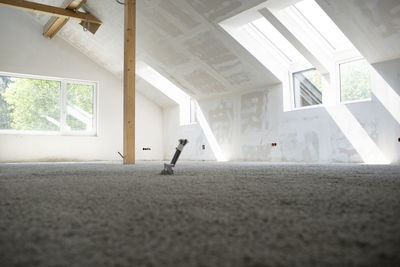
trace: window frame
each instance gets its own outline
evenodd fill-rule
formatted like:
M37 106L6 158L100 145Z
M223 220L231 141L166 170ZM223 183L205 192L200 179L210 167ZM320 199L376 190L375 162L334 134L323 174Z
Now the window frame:
M339 60L335 62L336 68L335 66L336 78L335 80L336 82L335 88L337 89L337 95L336 97L337 103L342 104L347 104L364 102L368 102L372 101L372 93L373 95L372 88L372 72L370 72L371 93L369 98L352 100L344 101L342 101L342 87L341 76L340 65L341 65L358 61L365 60L365 61L367 60L363 57L354 57L350 58ZM367 63L369 64L368 60Z
M355 100L350 102L341 102L340 70L338 65L351 61L361 59L365 59L362 55L352 43L352 47L337 47L319 30L295 4L287 3L280 4L274 3L268 1L235 15L220 22L219 25L255 58L280 80L283 89L282 98L283 112L287 112L296 111L304 109L317 108L345 103L370 101L370 99ZM300 61L290 62L276 50L276 48L259 33L248 25L263 16L270 24L283 35L281 30L277 28L261 11L266 8L308 51L317 61L322 67L315 66L311 63L309 58L284 36L305 59L305 62ZM307 70L315 67L321 74L323 78L322 85L323 95L321 104L312 105L303 107L295 107L294 100L294 85L293 74L299 72ZM372 86L372 95L374 89ZM319 5L317 1L313 0L315 2Z
M334 93L334 99L329 96L329 103L341 104L345 104L371 101L371 96L370 98L347 101L341 101L341 86L340 65L351 62L365 59L355 47L339 50L332 45L329 41L307 18L295 4L293 4L281 9L280 15L295 24L302 24L302 29L305 35L312 39L319 44L321 50L320 51L321 55L329 55L326 59L330 59L328 63L333 65L329 72L332 78L330 79L329 88L333 89ZM289 68L289 80L290 110L284 110L284 112L295 111L301 109L307 109L309 108L325 106L324 97L322 104L300 107L295 107L294 86L294 74L303 71L309 70L310 68L300 66L300 67ZM313 53L314 57L319 55ZM323 85L323 89L327 89ZM294 31L299 30L295 28ZM305 45L307 44L300 41Z
M38 75L16 73L10 72L6 72L0 71L0 76L6 76L14 78L32 79L53 81L60 82L60 95L59 99L60 107L60 129L56 131L26 130L0 129L0 134L25 135L38 135L61 136L97 136L98 128L97 130L98 120L98 90L99 86L98 82L94 81L74 79L62 78ZM93 102L93 106L92 131L75 131L67 130L67 125L66 118L67 114L66 110L67 104L67 83L72 84L80 84L93 86L93 94L92 98Z
M295 100L295 87L294 89L295 84L294 79L295 74L299 73L313 70L318 71L315 67L311 67L305 68L299 68L299 70L293 70L289 71L290 81L289 85L290 87L291 107L291 111L299 110L303 109L307 109L316 107L320 107L324 106L323 97L323 89L325 88L322 88L321 95L321 104L317 104L311 105L306 106L296 107Z

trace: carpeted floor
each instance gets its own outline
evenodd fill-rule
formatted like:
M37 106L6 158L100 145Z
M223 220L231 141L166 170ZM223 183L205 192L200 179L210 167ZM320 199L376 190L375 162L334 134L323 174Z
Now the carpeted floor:
M117 164L0 164L0 266L207 266L249 266L253 267L272 266L400 266L400 166L263 164L259 163L184 163L177 165L175 176L160 176L161 162L141 162L134 166L125 166Z

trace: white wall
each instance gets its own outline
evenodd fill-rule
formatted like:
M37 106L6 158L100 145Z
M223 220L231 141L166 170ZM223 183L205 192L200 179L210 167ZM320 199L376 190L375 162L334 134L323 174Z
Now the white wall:
M194 124L190 125L180 126L180 114L179 105L164 108L164 147L164 160L170 161L175 153L175 148L177 147L179 139L188 139L189 143L185 146L183 151L180 156L179 160L216 160L212 152L209 144L199 124ZM202 145L205 145L205 149L202 149Z
M282 86L278 85L265 89L254 90L201 101L200 105L215 136L227 160L273 161L284 162L370 162L379 159L380 152L389 162L400 163L400 144L397 140L400 136L400 60L374 64L375 69L386 79L384 81L379 75L373 74L372 81L373 93L371 101L365 101L347 104L340 104L328 107L315 107L287 112L283 112ZM171 112L165 112L164 120L174 124L171 128L178 128L166 135L164 147L172 146L178 134L186 133L185 138L195 141L196 145L192 151L184 151L185 159L198 160L210 160L210 154L201 154L197 140L204 142L204 136L199 129L196 133L186 131L187 126L179 127L178 121L174 121L169 117L177 115ZM273 142L277 143L276 147L271 146Z
M123 123L122 114L122 82L57 36L50 40L42 37L42 27L24 12L0 6L0 71L7 72L95 81L99 83L98 94L98 127L97 136L70 136L7 134L0 134L0 161L31 161L46 160L50 161L65 160L120 160L118 151L122 152L122 127ZM137 119L136 130L137 137L136 148L138 160L159 160L163 159L162 140L163 136L162 129L162 109L139 93L136 97L136 115ZM142 147L150 147L151 151L143 151Z
M161 107L155 104L149 99L145 97L140 93L136 92L136 135L136 160L163 160L163 111ZM143 148L149 148L152 150L143 150Z

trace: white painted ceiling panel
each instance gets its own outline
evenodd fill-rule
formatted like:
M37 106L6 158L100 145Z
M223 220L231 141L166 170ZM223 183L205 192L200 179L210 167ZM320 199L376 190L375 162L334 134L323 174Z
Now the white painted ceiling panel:
M221 28L217 23L263 2L262 0L137 0L137 59L147 63L190 95L198 99L257 88L263 88L279 82L277 78ZM368 60L372 63L400 57L398 46L400 42L400 2L396 0L316 0L321 6ZM113 0L88 0L84 7L104 23L95 35L84 31L76 21L69 21L57 35L75 47L119 78L123 76L123 25L124 7ZM61 6L62 1L50 0L36 0L35 2ZM35 19L44 26L49 16L34 14Z

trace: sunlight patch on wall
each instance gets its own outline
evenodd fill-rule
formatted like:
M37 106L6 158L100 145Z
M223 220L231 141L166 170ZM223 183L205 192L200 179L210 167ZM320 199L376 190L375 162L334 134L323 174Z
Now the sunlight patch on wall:
M199 105L196 100L197 112L197 119L210 146L212 150L215 157L216 157L217 161L226 161L226 159L222 152L220 147L204 115Z
M167 79L150 66L143 62L136 62L136 74L159 90L161 92L174 101L180 106L180 126L190 124L191 120L190 116L191 114L190 109L191 97L182 90ZM205 136L217 161L226 161L222 153L219 145L200 107L196 101L192 99L196 106L197 121L202 129Z
M145 80L156 88L165 95L177 103L180 107L180 124L183 125L190 124L190 112L187 111L190 110L190 96L183 91L150 66L143 62L136 62L136 74Z
M338 105L336 106L326 107L327 112L332 118L345 136L360 156L364 163L371 164L390 164L390 162L371 138L356 119L347 108L345 105Z

